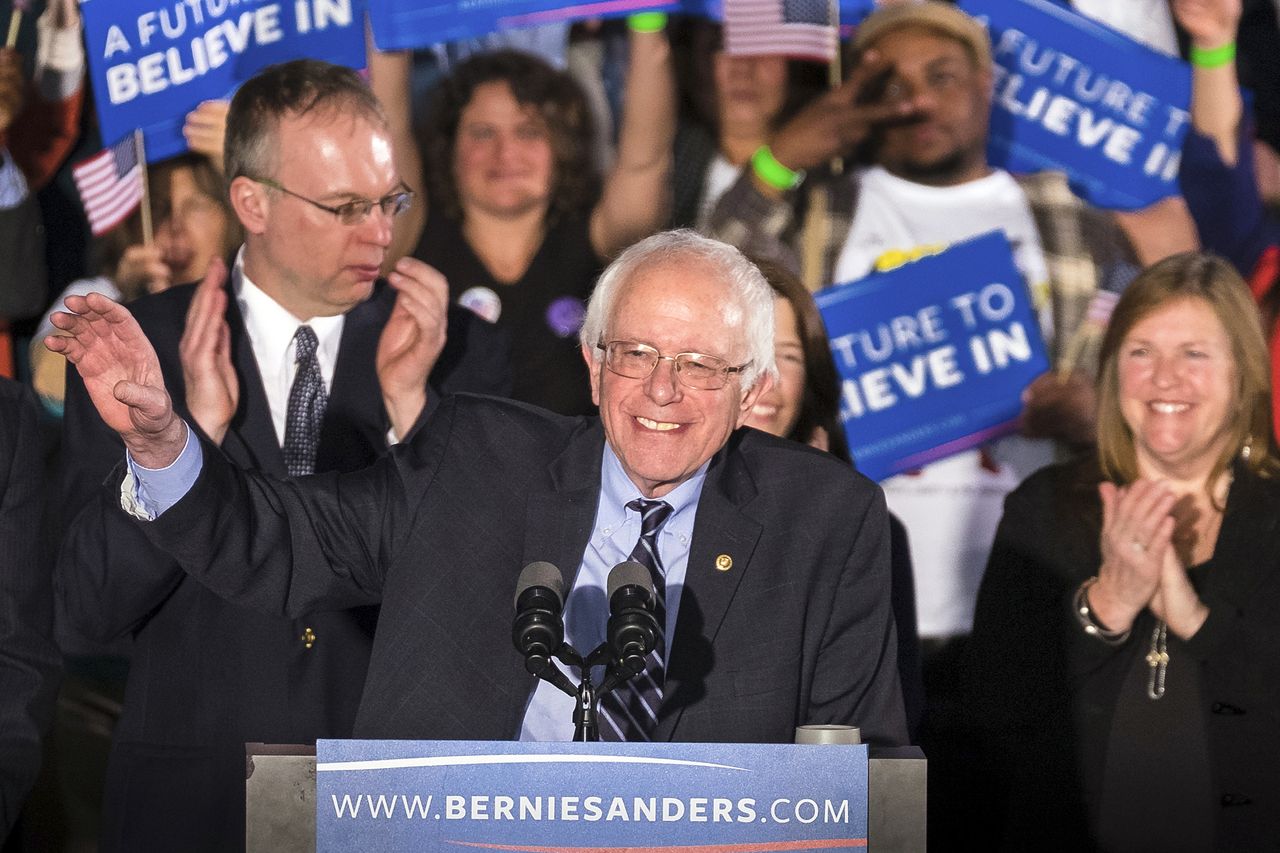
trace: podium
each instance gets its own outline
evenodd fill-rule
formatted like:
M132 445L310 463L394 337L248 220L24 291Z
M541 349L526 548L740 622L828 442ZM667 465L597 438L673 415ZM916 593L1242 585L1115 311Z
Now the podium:
M310 853L316 849L316 762L314 746L246 744L246 847L249 853ZM927 762L919 747L871 748L868 764L867 812L868 848L875 851L923 852L926 847L926 796Z

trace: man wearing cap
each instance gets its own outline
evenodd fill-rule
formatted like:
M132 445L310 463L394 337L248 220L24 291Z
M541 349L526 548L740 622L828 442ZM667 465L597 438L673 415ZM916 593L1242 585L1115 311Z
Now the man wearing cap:
M1071 194L1062 175L1045 173L1018 179L986 162L986 148L993 79L991 42L983 25L949 3L927 1L882 7L860 24L854 42L859 60L846 83L809 106L784 126L720 202L713 217L713 232L722 239L781 257L804 271L811 287L849 281L911 257L919 247L951 243L999 228L1011 240L1015 263L1028 283L1051 352L1059 351L1080 324L1088 302L1106 279L1131 269L1132 251L1110 215L1086 206ZM970 631L977 592L1005 495L1030 473L1053 460L1057 441L1070 447L1092 440L1092 395L1089 381L1078 373L1066 381L1044 376L1028 389L1022 435L1011 436L883 482L890 508L907 526L912 554L926 688L925 740L960 719L958 667L960 648ZM857 149L870 153L873 164L843 177L821 173L826 162ZM799 199L807 201L808 222L797 217ZM800 169L819 170L805 179Z

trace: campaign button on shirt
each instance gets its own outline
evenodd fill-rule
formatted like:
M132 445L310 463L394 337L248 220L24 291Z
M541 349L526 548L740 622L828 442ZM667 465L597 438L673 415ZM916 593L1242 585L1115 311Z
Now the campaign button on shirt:
M498 295L493 289L482 286L476 286L468 289L461 294L458 299L458 304L490 323L496 323L500 318L502 311L502 301Z
M577 297L563 296L551 302L546 311L546 323L553 333L562 338L568 338L576 334L580 328L585 318L586 310L583 301Z

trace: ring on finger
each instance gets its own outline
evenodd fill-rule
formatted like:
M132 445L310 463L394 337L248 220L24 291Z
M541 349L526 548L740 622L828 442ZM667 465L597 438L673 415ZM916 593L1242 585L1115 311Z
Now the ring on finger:
M1146 545L1137 539L1133 539L1130 543L1131 548L1138 553L1145 553L1147 549Z

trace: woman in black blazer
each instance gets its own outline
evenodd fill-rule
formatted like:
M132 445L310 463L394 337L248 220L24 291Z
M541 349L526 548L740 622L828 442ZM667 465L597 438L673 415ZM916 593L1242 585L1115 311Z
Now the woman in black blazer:
M1260 325L1243 280L1221 259L1192 253L1168 258L1139 275L1116 306L1104 341L1099 382L1099 437L1096 457L1038 471L1008 498L979 598L966 675L972 692L974 813L990 820L973 830L997 849L1146 850L1276 850L1280 842L1280 494L1270 421L1269 363Z

